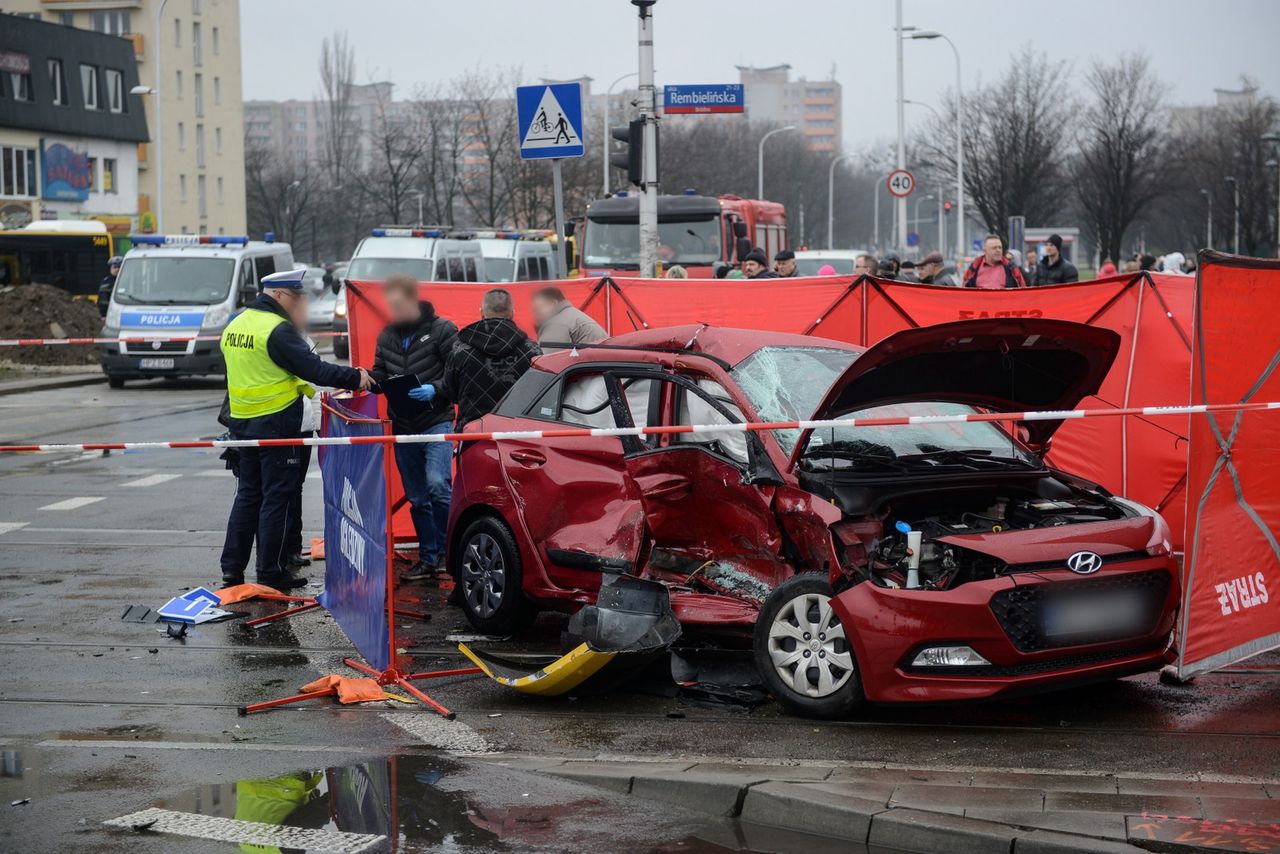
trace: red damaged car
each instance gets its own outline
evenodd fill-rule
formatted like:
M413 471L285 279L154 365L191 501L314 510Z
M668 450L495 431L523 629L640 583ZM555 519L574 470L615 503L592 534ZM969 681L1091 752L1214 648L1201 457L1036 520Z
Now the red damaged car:
M1169 650L1180 586L1168 529L1157 513L1041 461L1060 420L1029 420L1008 431L990 422L746 432L731 426L742 422L1069 409L1100 387L1120 343L1111 330L1047 319L982 319L902 331L869 349L809 336L697 326L642 331L540 357L493 413L470 426L485 432L707 424L693 433L476 441L461 449L450 520L449 559L471 625L490 634L517 631L540 607L572 611L593 600L603 572L623 572L663 582L686 633L752 640L760 672L774 695L791 710L814 716L842 716L860 703L973 699L1122 676L1161 667Z

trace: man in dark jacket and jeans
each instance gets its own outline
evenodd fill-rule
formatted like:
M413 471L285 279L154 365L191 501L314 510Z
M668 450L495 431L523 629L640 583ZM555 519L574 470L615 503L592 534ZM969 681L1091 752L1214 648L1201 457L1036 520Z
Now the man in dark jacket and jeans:
M482 319L461 329L446 369L444 382L446 393L458 406L456 428L460 433L466 424L491 412L514 383L529 369L532 359L542 352L513 321L514 311L510 292L496 287L485 293L481 307Z
M388 405L395 434L442 434L450 432L454 407L443 385L446 364L455 344L458 329L453 323L437 316L431 303L418 301L416 280L406 274L391 274L382 285L390 321L377 340L371 376L378 384L393 376L412 375L420 385L409 393L416 403L412 411L399 411ZM407 581L431 577L443 561L451 488L452 445L446 442L398 443L393 448L419 544L419 561L404 577Z

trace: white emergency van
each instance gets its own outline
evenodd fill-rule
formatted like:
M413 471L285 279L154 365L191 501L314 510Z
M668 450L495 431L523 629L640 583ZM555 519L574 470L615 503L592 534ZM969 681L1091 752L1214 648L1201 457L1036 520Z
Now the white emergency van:
M380 281L394 273L404 273L420 281L483 282L484 259L480 247L475 241L451 236L443 229L429 228L383 227L373 229L369 237L364 238L356 248L344 278L353 281Z
M484 281L494 283L551 280L557 278L553 244L547 241L554 231L479 231L471 232L473 239L480 247L484 257Z
M226 373L218 340L157 340L164 338L218 337L237 312L257 298L260 280L267 275L295 267L290 245L271 241L252 241L246 236L198 235L133 235L131 250L124 256L106 316L103 338L116 338L119 342L101 345L101 363L111 388L121 388L126 380Z

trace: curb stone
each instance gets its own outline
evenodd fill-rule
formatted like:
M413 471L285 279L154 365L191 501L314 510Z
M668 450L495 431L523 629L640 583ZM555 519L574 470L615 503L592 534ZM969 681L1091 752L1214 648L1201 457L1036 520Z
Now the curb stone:
M1089 838L1072 834L1037 830L1021 832L1014 840L1012 854L1150 854L1143 849L1124 842Z
M886 811L873 816L867 843L874 850L879 848L917 852L943 854L962 851L966 854L1009 854L1019 831L1011 826L946 814L903 808Z
M18 379L0 380L0 396L100 384L105 384L107 379L105 373L95 375L71 375L64 377L50 375Z
M869 835L873 816L887 809L883 802L845 796L813 786L784 782L771 781L748 788L740 816L743 821L779 828L794 829L802 828L811 833L864 843Z

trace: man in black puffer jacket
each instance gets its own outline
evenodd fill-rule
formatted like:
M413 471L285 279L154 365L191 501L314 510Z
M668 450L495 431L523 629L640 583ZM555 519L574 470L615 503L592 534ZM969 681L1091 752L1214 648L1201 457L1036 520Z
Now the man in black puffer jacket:
M436 315L432 304L417 299L417 281L404 274L391 274L382 285L391 322L378 337L371 376L378 384L393 376L413 375L420 385L409 394L420 405L408 412L389 410L395 434L450 433L453 411L452 402L443 390L444 371L458 334L455 324ZM419 562L404 576L405 580L428 579L443 562L447 522L451 493L452 444L445 442L395 444L395 458L410 508L419 546Z
M462 328L459 333L445 373L445 389L450 399L457 403L458 413L455 425L459 433L466 424L492 411L509 389L529 368L533 358L542 352L513 321L514 311L510 292L496 287L485 293L481 308L482 319Z

